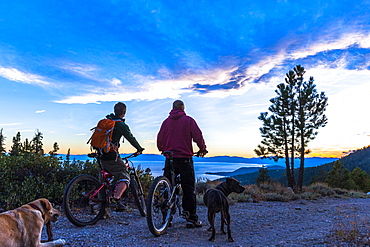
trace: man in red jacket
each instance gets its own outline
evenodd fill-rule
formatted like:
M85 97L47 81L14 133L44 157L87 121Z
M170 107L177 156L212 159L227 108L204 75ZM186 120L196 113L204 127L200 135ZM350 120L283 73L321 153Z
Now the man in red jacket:
M181 178L181 184L183 192L183 197L182 206L188 222L187 227L201 227L202 223L198 220L198 216L196 212L195 178L195 174L192 157L193 155L192 140L196 143L199 149L197 155L203 157L207 152L205 142L201 131L194 119L189 116L187 116L184 110L184 103L177 99L173 104L173 108L169 114L169 116L162 124L159 132L157 136L157 146L160 152L168 151L172 151L173 163L176 174L180 174ZM166 160L164 171L164 176L171 178L170 164L168 158Z

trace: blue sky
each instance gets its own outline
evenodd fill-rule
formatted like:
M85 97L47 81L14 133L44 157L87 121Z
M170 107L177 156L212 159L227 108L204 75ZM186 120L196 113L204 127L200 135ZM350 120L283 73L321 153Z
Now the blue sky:
M255 156L253 151L261 140L259 130L261 123L257 118L261 112L267 111L270 98L274 97L277 84L284 82L284 75L298 63L306 69L305 80L313 75L318 91L324 91L330 100L326 114L329 120L327 126L319 130L319 136L309 144L313 156L329 156L370 145L370 116L366 113L370 89L370 1L187 1L180 3L173 1L82 1L20 1L0 1L0 100L1 106L0 125L6 138L6 149L10 149L13 137L19 130L23 139L31 139L38 128L44 135L44 150L50 151L54 142L58 142L61 153L66 153L69 147L74 154L88 153L89 147L86 142L90 135L89 129L95 126L96 122L112 111L113 105L120 100L128 105L126 120L135 136L148 153L158 153L155 146L155 138L161 123L167 116L175 99L181 99L185 102L187 114L195 118L202 130L211 156L220 155ZM135 151L126 143L121 149L121 153Z

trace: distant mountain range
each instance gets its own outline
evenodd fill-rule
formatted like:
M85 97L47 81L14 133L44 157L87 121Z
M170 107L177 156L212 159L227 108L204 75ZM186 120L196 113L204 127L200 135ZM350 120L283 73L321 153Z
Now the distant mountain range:
M357 167L366 172L370 175L370 146L355 151L339 160L350 172ZM328 162L317 166L313 166L309 167L309 165L305 166L304 177L303 184L306 186L314 182L324 182L327 176L328 172L332 170L334 165L334 161L339 159L335 159L330 162L328 158ZM239 180L243 184L254 184L260 172L256 171L251 173L231 175L235 178ZM285 165L283 169L270 169L268 166L268 175L274 180L276 180L286 186ZM312 162L317 161L318 158L306 158L306 161ZM298 175L298 168L295 174ZM297 166L299 165L299 162L296 162ZM325 159L321 160L325 162Z
M277 162L268 159L254 158L248 158L233 156L217 156L213 157L206 157L202 158L198 157L194 157L194 162L208 162L231 163L241 163L241 166L243 163L248 164L257 164L266 165L267 167L272 166L279 166L284 168L285 166L284 160L280 160ZM305 159L306 167L314 167L334 161L339 159L335 158L327 158L314 157ZM142 154L132 159L135 161L164 161L165 158L161 155L157 154ZM86 156L88 155L70 155L70 159L82 160L86 160L91 159ZM59 156L65 160L66 155L61 153ZM129 154L121 154L122 157ZM299 163L299 159L296 159L296 162ZM248 168L250 167L245 167ZM250 170L245 170L248 171Z

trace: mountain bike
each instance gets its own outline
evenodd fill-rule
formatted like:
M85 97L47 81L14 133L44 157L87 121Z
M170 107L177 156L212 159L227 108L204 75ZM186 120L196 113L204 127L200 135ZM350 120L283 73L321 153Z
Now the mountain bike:
M150 188L147 200L147 221L148 227L150 231L153 235L157 237L165 233L168 227L172 222L173 217L177 210L179 211L179 215L185 218L190 216L185 214L181 209L181 202L180 198L181 190L181 179L180 174L176 176L173 165L172 152L167 151L162 154L169 160L171 168L171 182L166 176L160 176L155 179Z
M106 208L109 204L110 200L113 196L115 191L115 182L112 174L104 170L101 163L99 155L96 153L92 153L87 156L96 159L100 169L100 174L99 179L91 175L85 174L77 176L70 181L67 185L64 192L62 205L64 213L70 222L77 226L83 226L96 224L104 215L106 212ZM135 168L129 159L138 155L139 154L134 153L126 157L122 158L126 166L130 176L130 191L133 196L141 216L146 217L146 205L143 190Z

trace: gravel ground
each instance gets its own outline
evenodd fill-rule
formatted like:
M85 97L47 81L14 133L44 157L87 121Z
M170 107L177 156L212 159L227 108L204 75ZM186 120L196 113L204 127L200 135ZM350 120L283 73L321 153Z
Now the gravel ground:
M303 200L288 202L279 202L237 203L230 206L232 234L235 242L231 243L227 241L227 236L220 233L220 216L216 215L216 240L212 242L207 241L210 234L207 230L209 226L207 219L207 208L202 205L197 206L200 219L206 226L196 229L189 229L185 227L185 220L179 217L175 217L173 227L169 228L165 234L159 237L155 237L148 231L146 218L142 217L135 208L125 212L111 212L111 218L99 221L95 226L77 227L72 224L63 216L53 225L54 239L61 238L66 240L68 246L369 246L370 228L370 221L367 212L370 203L370 199L356 199L320 198L322 199L309 201ZM356 239L349 244L339 238L340 232L345 234L352 233ZM43 231L43 239L46 239L46 235ZM345 236L346 240L351 237Z

